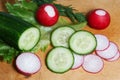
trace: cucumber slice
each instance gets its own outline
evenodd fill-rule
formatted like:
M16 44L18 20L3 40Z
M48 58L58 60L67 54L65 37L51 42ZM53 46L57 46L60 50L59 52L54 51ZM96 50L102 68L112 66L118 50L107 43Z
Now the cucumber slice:
M38 42L40 38L40 35L37 34L41 34L40 33L39 29L35 28L36 27L32 27L23 32L20 38L19 37L18 45L21 50L29 50L33 48Z
M56 47L52 49L48 54L46 58L46 64L48 68L49 69L54 72L57 73L63 73L69 70L69 68L70 70L73 65L74 61L74 57L71 51L68 49L64 47Z
M73 50L75 53L83 55L91 53L94 49L95 50L97 43L95 36L90 32L83 30L81 30L76 32L70 37L69 42L69 43L71 50Z
M51 41L52 45L56 47L57 46L69 47L68 46L68 42L69 38L75 31L73 28L69 27L60 27L56 29L52 32L51 39Z

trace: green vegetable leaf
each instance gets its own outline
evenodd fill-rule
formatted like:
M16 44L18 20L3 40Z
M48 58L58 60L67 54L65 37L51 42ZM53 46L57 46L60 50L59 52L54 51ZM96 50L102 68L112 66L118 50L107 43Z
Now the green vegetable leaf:
M14 16L21 17L23 19L33 24L36 24L37 23L34 17L34 12L36 10L36 7L35 10L32 11L32 9L24 8L24 7L20 7L23 6L24 4L21 4L19 3L19 6L18 3L14 4L13 5L9 3L6 3L6 7L8 11L10 14L14 15ZM34 4L33 5L31 5L31 3L30 4L31 6L34 6ZM28 4L27 4L28 5ZM29 6L28 7L29 7Z
M87 22L81 22L81 23L69 25L71 27L76 30L76 31L81 29L85 27L87 24Z
M10 63L11 63L14 58L19 54L19 51L18 51L14 48L8 45L1 40L0 41L0 57L1 57L3 61Z
M40 50L44 52L45 52L48 47L49 43L50 45L50 40L44 39L45 40L40 40L38 44L30 51L34 52L38 52Z

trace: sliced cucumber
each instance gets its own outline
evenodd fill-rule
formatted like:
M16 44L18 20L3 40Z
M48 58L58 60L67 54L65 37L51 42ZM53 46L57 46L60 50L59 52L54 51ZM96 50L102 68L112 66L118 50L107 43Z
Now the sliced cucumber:
M74 57L71 51L68 49L64 47L56 47L52 49L48 54L46 58L46 64L48 68L49 69L54 72L57 73L63 73L69 70L69 68L70 70L73 65L74 61Z
M70 37L69 42L69 43L71 50L72 50L77 53L82 55L91 53L96 47L97 43L95 36L90 32L83 30L81 30L76 32Z
M29 50L33 48L38 42L40 38L40 34L39 36L40 32L39 29L35 28L36 27L32 27L23 32L20 38L19 37L18 45L21 50Z
M69 37L76 31L70 27L60 27L56 29L52 32L51 38L51 42L53 46L59 46L68 47L68 43Z

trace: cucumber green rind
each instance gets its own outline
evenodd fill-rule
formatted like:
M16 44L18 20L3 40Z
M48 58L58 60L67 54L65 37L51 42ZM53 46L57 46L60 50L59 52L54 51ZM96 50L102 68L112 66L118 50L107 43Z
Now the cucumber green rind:
M85 30L81 30L77 31L71 35L70 39L69 40L69 45L71 50L77 54L82 55L90 54L96 49L97 43L96 38L93 33L90 32Z
M74 57L72 53L68 48L62 47L58 46L60 47L56 47L54 48L47 54L46 59L46 65L49 70L55 73L61 74L67 72L69 70L70 70L74 63Z
M27 51L32 49L37 43L38 40L39 42L40 36L40 30L36 27L29 23L23 20L22 19L9 14L9 13L4 12L0 12L0 38L5 41L5 42L11 46L12 46L17 49L19 50L23 50ZM33 46L32 46L28 49L23 49L25 48L21 49L19 45L20 45L19 42L20 37L21 39L21 34L22 36L24 32L30 29L32 28L38 31L38 35L36 41Z
M67 47L69 47L68 43L69 37L76 31L71 27L66 26L62 27L59 27L57 28L53 31L52 32L50 37L51 43L54 47L61 46L69 48Z

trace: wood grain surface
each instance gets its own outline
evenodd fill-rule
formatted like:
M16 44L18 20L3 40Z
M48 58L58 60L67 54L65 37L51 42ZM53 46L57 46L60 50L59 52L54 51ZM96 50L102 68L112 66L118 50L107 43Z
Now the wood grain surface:
M0 62L0 80L120 80L120 59L116 61L112 62L108 62L104 61L104 67L102 71L96 74L92 74L85 71L84 71L81 66L80 68L75 70L71 70L63 74L57 74L50 71L46 68L45 63L45 57L48 51L51 47L49 46L48 50L45 52L41 52L40 50L37 54L40 58L42 63L42 67L40 71L37 73L31 76L27 77L17 72L13 66L13 64L8 64L4 62ZM120 0L57 0L57 2L66 5L71 5L76 9L81 12L84 12L86 14L91 10L97 8L102 8L106 10L110 13L111 18L111 22L108 28L107 28L103 30L97 30L93 29L88 26L87 26L83 29L90 31L95 34L96 33L102 34L106 35L109 39L111 41L115 42L120 47L120 14ZM5 9L4 5L7 0L0 0L0 11L5 11ZM13 2L13 0L8 0L10 1L8 2Z

